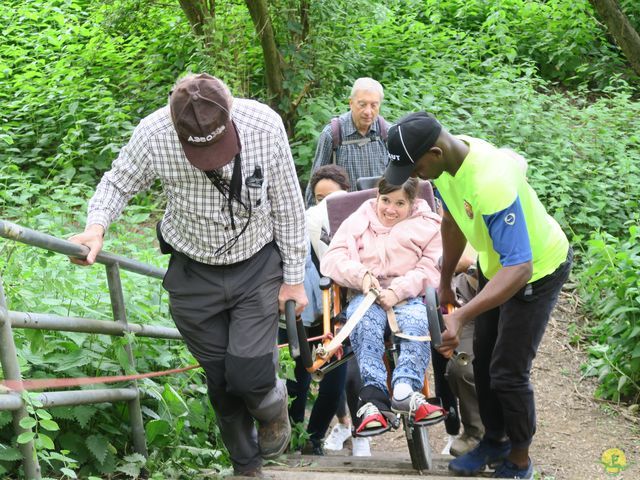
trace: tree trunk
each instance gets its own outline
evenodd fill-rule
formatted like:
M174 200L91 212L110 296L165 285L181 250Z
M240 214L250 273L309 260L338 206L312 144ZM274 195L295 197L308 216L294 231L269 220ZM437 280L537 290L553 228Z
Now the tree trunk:
M270 98L270 104L280 112L281 110L278 106L279 101L283 99L283 73L282 60L279 52L277 48L271 20L268 10L267 0L246 0L246 4L250 13L255 29L260 40L264 58L267 88Z
M626 16L622 11L617 0L589 0L596 11L601 21L603 22L629 62L636 74L640 75L640 36L631 24Z
M196 34L203 39L204 44L207 49L213 47L214 38L213 38L215 15L215 0L178 0L192 28Z
M309 33L309 13L310 5L308 0L300 0L300 6L299 10L300 14L300 22L302 27L301 32L300 38L300 42L304 42L307 38Z

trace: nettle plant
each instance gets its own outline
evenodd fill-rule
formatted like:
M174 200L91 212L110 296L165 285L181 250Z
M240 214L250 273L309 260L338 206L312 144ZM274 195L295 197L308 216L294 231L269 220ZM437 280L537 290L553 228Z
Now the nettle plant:
M580 290L582 299L595 316L588 325L588 338L592 344L588 347L590 358L585 368L585 374L597 377L600 383L596 393L602 397L616 401L626 401L637 404L640 399L640 218L636 215L635 219L629 222L628 238L617 238L604 232L596 232L587 242L587 247L584 257L587 266L581 276Z

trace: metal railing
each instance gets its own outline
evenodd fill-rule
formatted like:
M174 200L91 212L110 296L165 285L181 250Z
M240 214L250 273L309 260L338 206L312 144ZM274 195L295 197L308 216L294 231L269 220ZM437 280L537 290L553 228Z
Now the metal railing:
M2 279L0 274L0 359L5 380L21 381L21 374L13 334L13 328L39 329L104 334L121 337L127 331L139 336L168 339L182 339L177 329L152 325L129 324L127 318L119 268L154 278L163 278L165 270L133 260L101 251L95 262L105 264L114 322L85 318L68 317L39 313L10 311L7 306ZM44 407L65 406L95 403L127 401L135 451L147 457L146 440L140 404L140 393L135 383L127 387L84 390L48 391L37 397ZM70 256L85 258L88 252L88 248L5 221L0 219L0 237ZM20 421L28 415L25 403L18 392L10 392L0 396L0 410L11 410L13 415L13 424L16 435L32 431L21 426ZM22 454L25 476L29 479L41 479L41 471L34 447L34 441L19 445ZM131 344L127 342L125 349L131 366L135 367Z

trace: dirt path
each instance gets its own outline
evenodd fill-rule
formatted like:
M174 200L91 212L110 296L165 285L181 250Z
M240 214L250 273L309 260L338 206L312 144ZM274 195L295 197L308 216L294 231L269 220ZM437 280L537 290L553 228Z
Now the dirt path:
M622 408L593 400L595 381L583 378L580 365L585 359L585 353L570 345L567 331L569 325L575 318L575 304L569 296L563 295L553 315L534 364L533 380L536 396L538 427L531 453L540 480L640 479L640 424L632 422ZM401 431L388 433L374 440L372 451L397 451L407 450ZM626 467L620 474L609 473L600 460L609 449L621 449L626 457ZM442 424L432 427L431 438L434 451L439 453L444 445L445 432ZM609 451L604 457L610 460L613 452Z

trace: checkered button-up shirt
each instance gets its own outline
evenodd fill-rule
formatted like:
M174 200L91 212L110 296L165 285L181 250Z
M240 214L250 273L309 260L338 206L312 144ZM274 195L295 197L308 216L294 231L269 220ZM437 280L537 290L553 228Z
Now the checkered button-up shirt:
M363 177L380 176L384 173L388 160L388 152L385 143L380 136L379 121L385 121L378 116L371 126L366 136L377 140L367 143L342 145L337 148L336 155L336 164L344 167L347 171L351 185L351 190L356 190L356 179ZM311 171L315 172L320 166L332 164L333 144L331 127L329 123L323 130L319 137L313 165ZM339 116L339 123L342 142L353 140L360 140L365 138L357 129L353 121L351 110ZM305 201L308 206L313 205L313 193L307 185L305 196Z
M161 182L167 201L162 227L163 238L176 250L197 261L213 265L228 265L248 259L273 239L278 246L283 260L284 281L290 285L303 282L307 243L303 200L285 130L280 117L266 105L248 99L234 99L231 114L241 142L242 198L244 206L234 200L232 204L235 230L232 225L228 202L202 171L192 166L185 156L172 122L168 106L158 110L142 120L108 172L103 176L89 205L87 224L100 224L106 229L120 214L132 196L150 187L157 178ZM256 173L258 165L262 172L262 186L247 186L244 179ZM218 170L223 180L230 185L235 160ZM246 230L238 236L246 223Z

